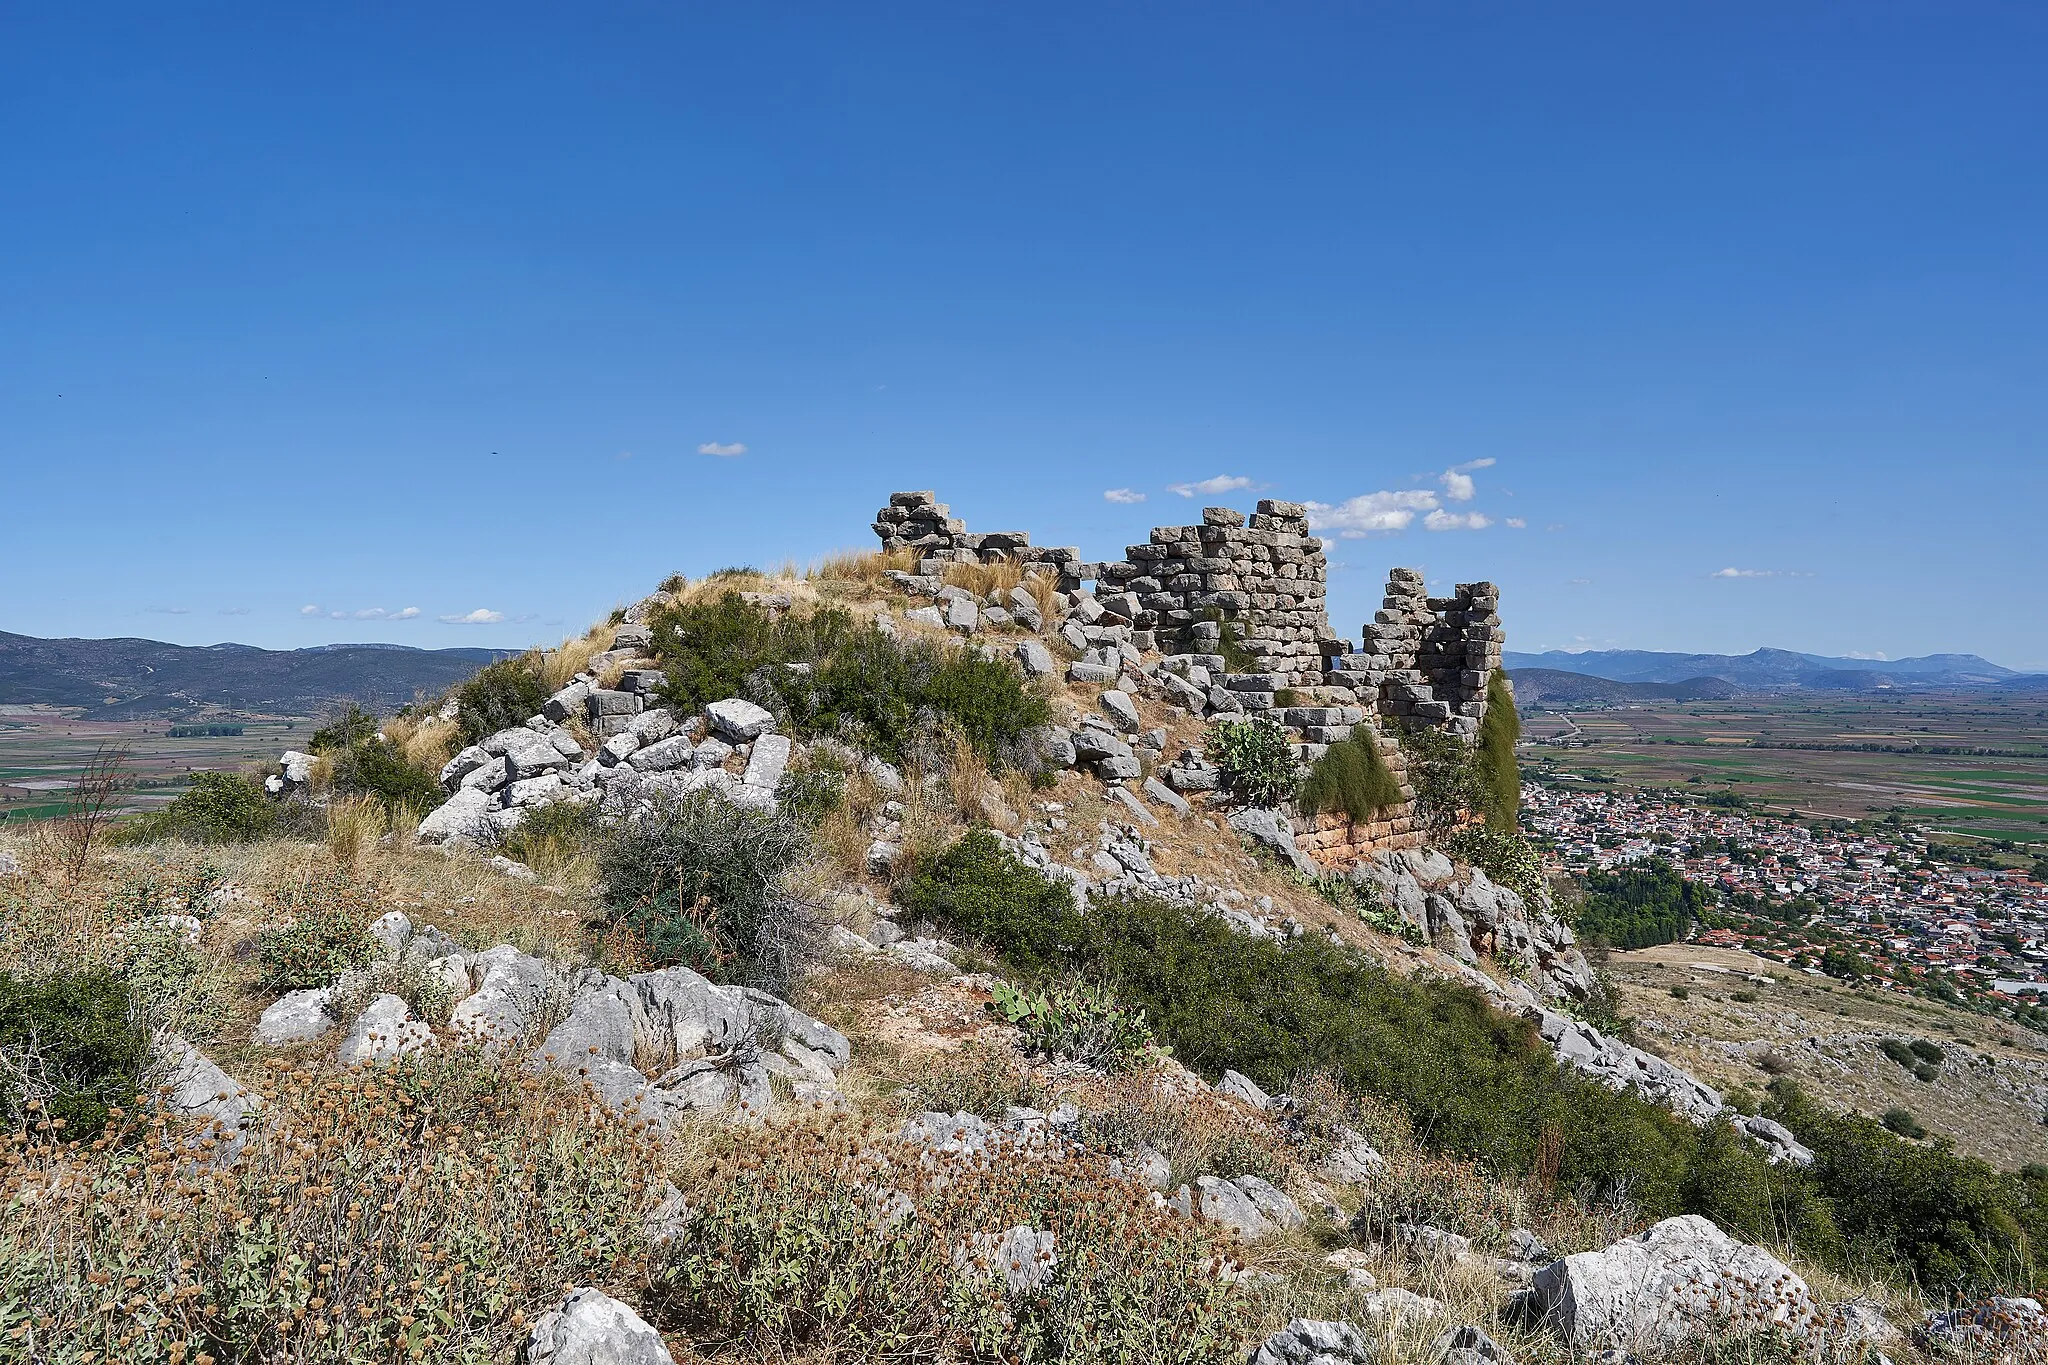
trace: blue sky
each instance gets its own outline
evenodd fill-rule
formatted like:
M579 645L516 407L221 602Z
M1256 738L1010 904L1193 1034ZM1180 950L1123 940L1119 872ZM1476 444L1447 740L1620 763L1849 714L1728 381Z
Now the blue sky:
M559 636L662 577L871 544L866 522L891 489L934 486L975 529L1018 529L1104 557L1213 501L1312 500L1331 540L1333 623L1354 637L1391 564L1502 583L1511 647L1963 651L2048 670L2042 578L2048 425L2048 8L2024 5L1586 3L1509 5L825 5L13 6L0 23L0 630L291 646L347 639L497 646Z

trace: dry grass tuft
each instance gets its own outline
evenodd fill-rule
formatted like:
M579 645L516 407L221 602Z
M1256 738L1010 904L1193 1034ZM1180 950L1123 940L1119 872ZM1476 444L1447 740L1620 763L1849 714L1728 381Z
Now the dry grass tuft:
M332 800L328 808L326 847L336 864L351 875L356 874L390 828L390 818L382 801L371 795Z
M1005 593L1024 582L1024 565L1014 558L1003 558L990 563L949 565L944 572L944 582L975 594L978 599L984 599L991 593Z
M569 685L579 673L587 670L590 659L603 648L593 634L565 639L556 649L542 652L539 667L539 676L544 686L552 693Z

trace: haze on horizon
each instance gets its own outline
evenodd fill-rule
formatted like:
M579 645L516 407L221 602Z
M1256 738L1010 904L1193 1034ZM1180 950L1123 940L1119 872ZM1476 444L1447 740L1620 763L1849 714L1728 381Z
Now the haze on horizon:
M2010 668L2048 670L2039 509L2048 503L2048 271L2045 267L2048 13L2021 4L1724 6L1682 12L1600 2L1573 6L1146 6L624 7L575 14L539 5L293 14L245 5L18 10L0 47L0 476L10 560L0 631L290 647L344 640L501 647L560 637L666 575L870 546L869 515L891 489L933 487L971 524L1108 556L1210 503L1306 500L1331 546L1332 626L1355 637L1391 564L1502 584L1512 650L1630 648L1744 654L1762 645L1829 656L1976 653Z

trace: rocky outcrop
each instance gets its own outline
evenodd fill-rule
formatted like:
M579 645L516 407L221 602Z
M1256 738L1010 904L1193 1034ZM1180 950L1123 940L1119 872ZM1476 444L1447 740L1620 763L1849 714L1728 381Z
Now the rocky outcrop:
M1385 852L1362 864L1351 874L1354 882L1375 888L1385 906L1429 940L1469 965L1485 958L1520 969L1535 1000L1588 999L1596 988L1592 971L1577 947L1574 933L1544 904L1531 904L1516 892L1493 882L1481 869L1458 866L1436 849L1419 848Z
M659 1333L627 1305L592 1287L573 1290L561 1304L538 1319L527 1341L524 1358L526 1365L675 1365Z
M1661 1351L1674 1349L1706 1331L1773 1329L1803 1336L1822 1321L1806 1282L1768 1252L1733 1239L1703 1216L1687 1215L1658 1222L1641 1235L1616 1242L1603 1250L1568 1256L1541 1269L1521 1300L1523 1315L1556 1331L1575 1350Z
M1340 1321L1295 1319L1260 1343L1250 1355L1248 1365L1375 1365L1379 1358L1363 1332L1352 1324Z
M190 1129L180 1137L185 1149L200 1157L200 1164L225 1164L233 1160L247 1140L259 1106L257 1098L184 1038L169 1034L159 1042L157 1052L164 1079L157 1090L157 1104L164 1114L190 1121Z

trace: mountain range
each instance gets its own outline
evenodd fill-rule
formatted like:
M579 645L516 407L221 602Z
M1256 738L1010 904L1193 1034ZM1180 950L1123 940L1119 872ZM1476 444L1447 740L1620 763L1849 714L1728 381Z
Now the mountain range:
M90 715L103 719L186 718L223 711L298 716L318 715L348 701L388 710L422 693L438 693L511 652L478 648L422 649L392 644L340 644L279 651L232 643L195 648L142 639L44 639L0 631L0 704L41 704L85 708Z
M1697 684L1716 679L1742 691L1777 692L1800 690L1859 691L1870 690L2000 686L2030 690L2048 689L2048 676L2022 674L1971 654L1938 654L1894 660L1880 660L1823 656L1761 647L1748 655L1697 654L1633 650L1525 653L1507 652L1502 661L1520 686L1525 673L1568 674L1626 684ZM1559 686L1554 678L1545 678L1538 685Z

